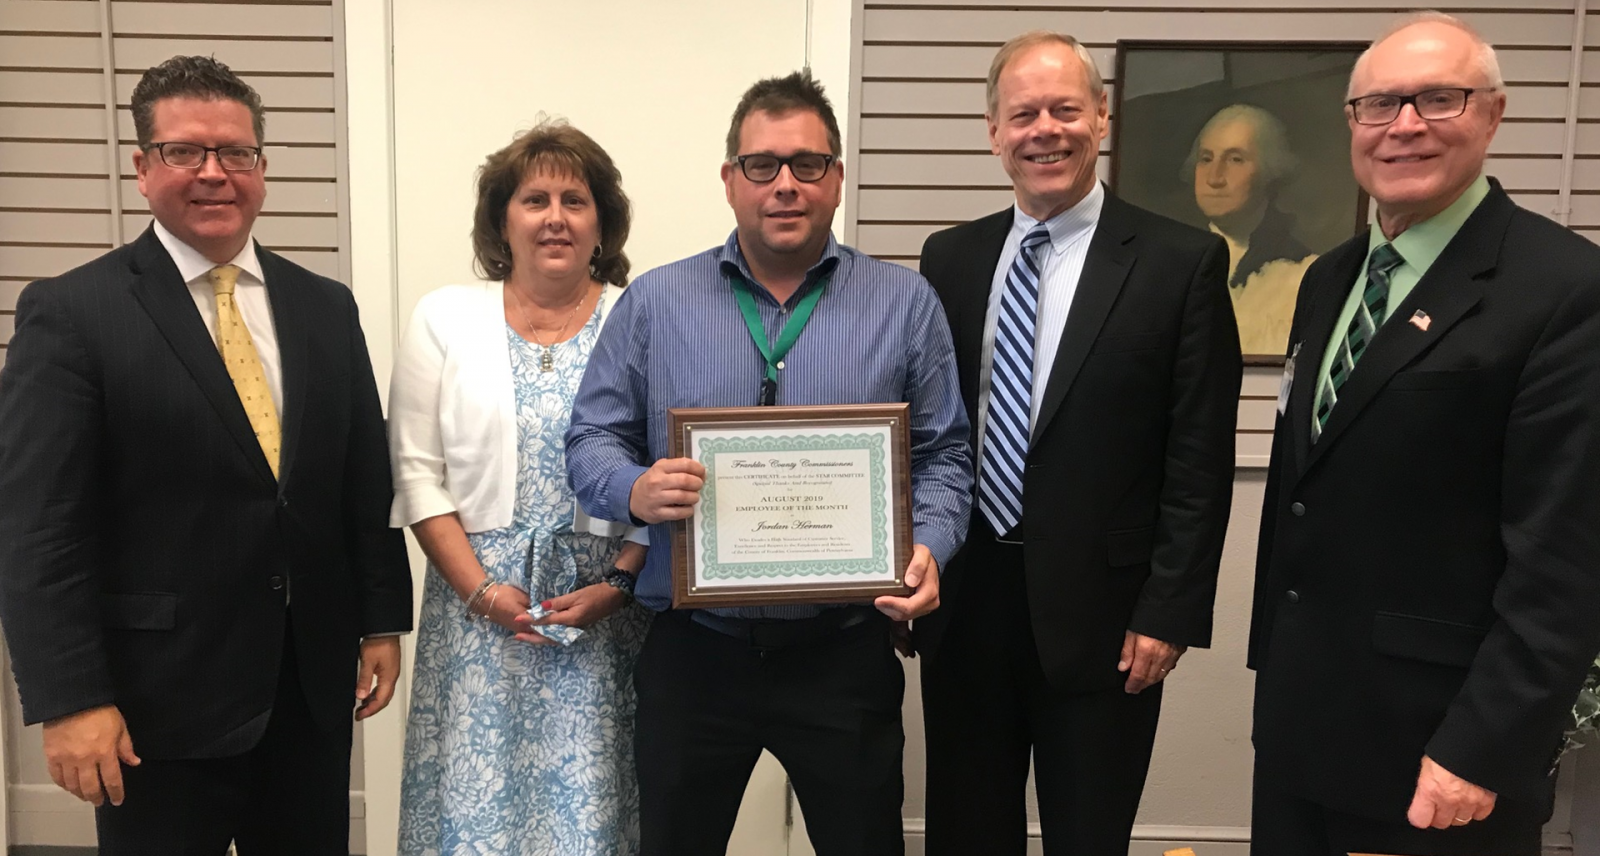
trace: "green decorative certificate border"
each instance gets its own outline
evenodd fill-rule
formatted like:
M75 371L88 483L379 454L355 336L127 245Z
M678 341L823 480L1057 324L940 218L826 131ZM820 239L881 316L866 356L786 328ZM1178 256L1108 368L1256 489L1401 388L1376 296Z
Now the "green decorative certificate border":
M868 558L782 562L721 563L716 560L717 550L716 526L712 523L703 527L698 575L705 580L755 580L776 575L804 576L881 575L890 564L889 511L886 495L885 435L881 434L830 434L826 435L787 435L752 437L712 437L699 440L698 447L706 472L698 513L706 515L707 522L716 520L716 455L720 453L817 451L868 451L871 488L872 555Z

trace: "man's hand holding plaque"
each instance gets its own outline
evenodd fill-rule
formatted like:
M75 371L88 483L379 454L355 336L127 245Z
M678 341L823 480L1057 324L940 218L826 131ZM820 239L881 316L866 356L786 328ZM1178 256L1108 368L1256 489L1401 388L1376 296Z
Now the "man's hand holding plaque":
M905 585L914 589L910 597L900 597L888 595L878 597L874 602L875 607L897 622L906 622L927 614L939 606L939 575L937 563L926 546L917 543L904 576Z
M666 458L658 460L633 483L628 507L635 518L649 524L688 519L692 515L704 484L705 466L689 458Z

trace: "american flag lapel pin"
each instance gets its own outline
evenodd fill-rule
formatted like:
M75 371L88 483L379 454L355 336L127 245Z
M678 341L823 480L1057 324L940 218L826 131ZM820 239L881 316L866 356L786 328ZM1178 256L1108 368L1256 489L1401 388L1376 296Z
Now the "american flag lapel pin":
M1418 309L1410 319L1409 323L1416 327L1420 330L1426 332L1431 324L1431 318L1426 312Z

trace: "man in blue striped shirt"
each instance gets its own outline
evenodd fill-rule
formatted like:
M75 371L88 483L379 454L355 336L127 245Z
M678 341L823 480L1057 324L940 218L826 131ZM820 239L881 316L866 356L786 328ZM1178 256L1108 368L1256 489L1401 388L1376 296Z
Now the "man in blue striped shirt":
M586 512L601 518L650 523L653 547L637 583L637 596L657 614L636 669L642 854L724 854L750 772L763 749L773 752L791 777L818 854L901 854L903 672L892 651L891 623L924 615L938 605L938 569L964 541L971 501L972 465L949 328L937 298L923 277L836 243L829 230L843 191L839 128L821 86L804 72L758 82L735 110L722 175L738 227L724 245L642 275L620 299L595 348L574 408L566 455L572 484ZM692 459L668 459L668 408L757 405L804 405L909 402L914 554L905 574L911 597L880 597L872 607L785 606L723 610L672 611L669 523L691 516L705 469ZM765 335L774 341L799 306L820 289L809 321L782 361L774 390L765 382L767 363L748 330L734 291L738 278L750 284Z

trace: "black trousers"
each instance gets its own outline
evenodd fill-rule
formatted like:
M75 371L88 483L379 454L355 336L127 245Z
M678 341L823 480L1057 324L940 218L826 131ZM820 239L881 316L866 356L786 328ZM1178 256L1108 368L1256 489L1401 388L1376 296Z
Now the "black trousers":
M220 856L235 842L240 856L349 856L349 780L353 726L349 720L335 733L324 732L314 722L300 685L294 645L287 630L278 688L268 726L259 744L244 754L225 758L186 760L145 760L137 767L122 766L126 795L123 806L104 805L95 812L100 856ZM138 734L132 735L137 752Z
M904 735L900 718L905 676L891 645L888 619L875 612L857 624L802 643L766 648L691 621L691 613L670 611L656 615L636 665L637 714L636 753L640 791L641 856L720 856L725 853L749 777L764 748L785 767L803 812L811 841L818 856L898 856L903 853L902 819Z
M1251 856L1345 856L1349 853L1403 854L1407 856L1540 856L1544 813L1508 800L1499 801L1494 812L1483 821L1443 830L1413 828L1404 817L1408 806L1397 806L1394 818L1381 820L1339 812L1290 792L1258 763L1255 770L1252 813Z
M975 555L935 657L924 660L921 674L927 742L926 853L930 856L1019 856L1027 850L1025 792L1032 759L1045 854L1053 856L1110 856L1126 854L1152 751L1161 702L1162 684L1130 696L1120 686L1096 692L1068 693L1049 686L1040 665L1028 613L1021 547L996 543L985 531Z

